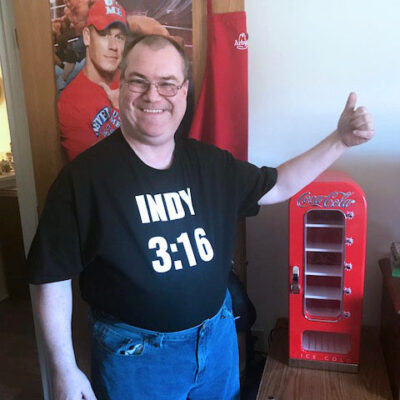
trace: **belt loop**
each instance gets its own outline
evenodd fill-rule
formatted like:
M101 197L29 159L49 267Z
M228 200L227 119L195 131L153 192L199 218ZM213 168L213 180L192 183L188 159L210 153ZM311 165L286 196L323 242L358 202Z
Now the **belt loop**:
M207 0L207 15L210 16L213 14L212 9L212 0Z

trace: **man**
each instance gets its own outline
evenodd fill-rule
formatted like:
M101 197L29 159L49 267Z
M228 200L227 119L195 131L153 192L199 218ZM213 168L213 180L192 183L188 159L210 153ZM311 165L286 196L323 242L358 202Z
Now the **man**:
M119 67L125 43L127 29L125 11L115 0L97 0L89 10L88 17L82 32L83 40L86 47L86 61L84 67L76 77L62 92L58 101L58 112L61 135L61 144L65 151L67 159L71 160L98 141L109 135L120 126L120 119L118 101L119 73Z
M48 354L54 399L168 399L172 400L201 399L229 400L239 398L238 358L235 328L227 286L237 218L256 214L260 205L284 201L317 176L349 147L366 141L374 135L372 118L363 107L354 110L356 98L354 93L350 94L336 130L311 150L275 168L262 168L234 159L229 153L191 139L174 140L174 134L185 112L187 88L187 61L181 49L168 38L152 35L138 38L127 46L121 66L120 101L121 129L84 153L64 168L51 189L28 259L33 306ZM71 279L80 274L82 296L91 305L92 357L92 386L76 365L71 338Z

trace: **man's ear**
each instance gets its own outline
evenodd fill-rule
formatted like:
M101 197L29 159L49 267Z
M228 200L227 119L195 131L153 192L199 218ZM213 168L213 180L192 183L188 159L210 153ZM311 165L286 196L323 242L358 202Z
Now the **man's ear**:
M184 95L187 96L189 85L189 80L187 79L182 86L182 89L180 90L183 90Z
M90 45L90 30L87 26L83 28L82 35L83 40L84 44L86 47Z

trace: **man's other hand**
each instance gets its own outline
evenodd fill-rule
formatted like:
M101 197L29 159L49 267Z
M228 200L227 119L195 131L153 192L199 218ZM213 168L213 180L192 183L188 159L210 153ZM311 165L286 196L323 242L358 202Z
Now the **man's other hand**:
M107 84L103 82L101 82L100 81L99 86L102 87L105 92L107 97L111 104L113 108L118 109L119 109L119 88L112 90Z
M361 144L371 139L375 133L374 124L372 116L365 107L359 107L355 109L357 98L356 93L351 92L348 98L344 109L339 120L337 129L342 142L348 147Z

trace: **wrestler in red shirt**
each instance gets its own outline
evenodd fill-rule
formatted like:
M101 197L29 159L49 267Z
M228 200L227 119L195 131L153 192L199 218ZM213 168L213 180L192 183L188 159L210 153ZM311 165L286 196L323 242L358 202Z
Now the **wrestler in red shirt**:
M86 61L84 67L77 76L62 92L58 101L58 112L61 135L61 143L66 153L67 159L71 160L101 139L109 135L120 126L120 117L118 101L119 81L119 67L125 43L127 28L125 10L114 0L97 0L90 9L85 27L82 33L84 43L86 47Z

